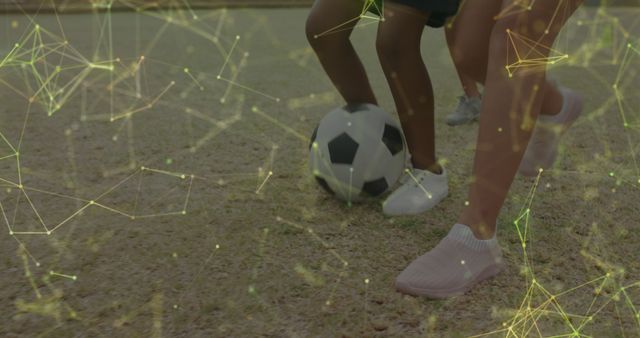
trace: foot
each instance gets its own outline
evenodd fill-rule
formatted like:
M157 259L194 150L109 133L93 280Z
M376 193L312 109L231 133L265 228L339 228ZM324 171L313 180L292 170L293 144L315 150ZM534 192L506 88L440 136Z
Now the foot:
M520 174L524 176L535 176L539 174L540 169L548 169L552 167L556 160L559 141L562 136L571 126L581 114L583 109L583 98L577 93L567 88L561 87L559 89L563 98L563 106L560 112L555 115L540 115L537 122L521 163L519 169Z
M452 113L446 117L446 123L451 126L466 124L477 120L480 114L481 106L481 97L469 97L464 95L459 97L458 105Z
M459 295L469 290L476 284L501 272L504 268L501 251L495 236L489 240L478 240L467 225L456 224L445 238L433 249L415 260L397 277L395 285L398 291L410 295L441 299Z
M443 167L441 174L436 174L429 171L414 168L412 169L407 169L407 176L401 180L402 185L389 196L383 204L383 213L388 216L413 215L419 214L432 208L448 195L447 173Z

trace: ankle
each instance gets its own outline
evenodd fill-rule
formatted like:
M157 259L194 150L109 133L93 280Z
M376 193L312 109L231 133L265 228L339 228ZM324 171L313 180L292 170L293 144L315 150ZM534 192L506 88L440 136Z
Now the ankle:
M481 240L489 240L495 238L496 234L496 227L495 222L489 222L481 220L476 219L472 217L464 217L467 215L463 215L458 221L459 224L465 224L470 228L476 239Z
M443 173L443 169L441 165L436 162L432 162L427 164L422 163L418 163L414 161L413 164L413 168L425 171L428 171L434 174L439 175Z

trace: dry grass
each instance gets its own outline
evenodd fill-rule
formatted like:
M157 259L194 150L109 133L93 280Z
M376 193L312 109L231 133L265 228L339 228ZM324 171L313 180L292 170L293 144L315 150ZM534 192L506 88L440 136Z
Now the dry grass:
M435 245L453 223L464 202L477 125L449 129L443 121L460 91L440 31L428 31L423 47L436 89L438 148L451 173L451 196L434 210L420 217L383 218L378 200L348 208L328 197L310 180L306 170L307 142L286 130L308 136L317 121L340 101L306 45L302 29L306 10L243 10L199 13L200 22L183 28L143 14L113 13L114 56L127 66L145 53L141 100L135 98L135 78L127 78L116 87L115 112L142 105L174 81L175 85L151 108L124 119L109 123L109 72L95 70L63 107L49 118L40 101L32 104L21 147L21 171L25 186L85 198L85 202L30 191L30 197L47 224L58 224L88 201L102 194L142 166L187 174L186 178L145 171L143 184L127 181L97 201L116 210L132 211L134 202L139 214L180 211L185 197L189 196L186 215L132 219L99 207L90 207L48 236L17 236L41 264L38 268L5 230L0 237L3 274L0 280L0 337L38 336L53 337L84 336L235 336L337 336L458 337L498 330L515 314L527 291L525 268L534 268L538 281L551 293L561 293L622 267L626 274L615 274L596 298L594 282L562 296L536 319L543 335L566 334L570 323L580 323L580 317L563 318L557 313L590 314L601 309L580 332L594 336L633 336L640 333L632 312L640 301L638 288L626 288L630 301L610 299L620 287L640 280L638 253L638 167L632 157L638 153L637 66L626 72L628 115L636 127L624 129L610 89L620 65L612 64L606 51L596 54L587 67L567 63L552 70L563 83L587 94L587 113L566 137L563 155L556 168L543 176L530 209L529 264L524 264L521 241L512 222L518 217L534 181L517 178L500 220L500 237L510 269L465 295L441 302L400 296L392 288L394 277L415 257ZM0 132L16 145L30 104L10 87L31 96L24 79L33 79L29 70L0 68ZM91 56L96 47L106 59L108 46L97 32L104 17L84 16L60 17L68 40L82 55ZM383 106L391 112L393 105L375 57L373 25L358 30L354 37ZM24 202L15 207L15 188L10 193L3 188L0 201L8 211L15 229L38 230L37 219ZM229 86L216 78L237 35L242 37L224 74L241 69L235 81L282 100L278 102L239 87L231 87L226 104L218 102ZM596 42L584 37L574 21L560 47L571 54L586 42L595 48ZM9 49L29 21L22 16L8 16L19 28L2 34L0 48ZM215 29L222 19L219 46L199 35L195 27ZM310 93L328 95L326 101L294 109L296 98L308 98ZM13 179L17 168L9 161L0 161L0 178ZM40 16L36 21L51 31L60 32L54 16ZM632 13L627 17L618 14L634 37L639 35ZM274 173L258 195L254 191L263 180L258 168ZM539 292L530 299L535 307L547 300ZM67 68L58 83L72 79L75 69ZM184 71L185 66L199 79L203 92ZM77 276L77 280L48 275L51 271ZM275 123L251 110L255 107L280 122ZM206 119L224 120L235 116L226 127ZM250 53L244 67L239 64L244 51ZM581 61L586 54L579 52L572 60ZM205 120L187 112L201 111ZM190 174L196 175L189 191Z

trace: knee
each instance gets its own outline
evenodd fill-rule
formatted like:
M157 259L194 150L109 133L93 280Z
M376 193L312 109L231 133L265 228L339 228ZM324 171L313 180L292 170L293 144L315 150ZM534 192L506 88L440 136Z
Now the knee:
M339 47L349 43L349 34L342 32L331 32L327 34L323 34L332 28L327 28L327 24L323 19L311 14L306 21L305 29L306 37L310 45L317 54L321 54L325 52L332 51Z
M510 44L510 36L514 31L516 27L517 21L509 18L505 18L497 21L492 30L491 33L489 42L490 46L490 54L494 54L497 52L503 55L507 52Z
M321 32L321 26L317 19L316 19L313 14L308 17L306 22L305 29L306 37L311 47L315 49L320 46L321 42L319 40L319 35Z
M491 50L493 54L498 53L501 58L506 59L506 52L512 59L518 55L542 55L547 54L554 40L549 33L549 24L541 20L537 20L525 15L502 18L496 22L491 33L490 44ZM510 61L518 61L516 60L507 60Z
M413 43L402 38L402 34L397 35L389 32L381 31L378 34L376 41L376 48L378 56L383 67L393 66L403 62L403 56L405 56L409 53L420 53L419 46L419 42Z

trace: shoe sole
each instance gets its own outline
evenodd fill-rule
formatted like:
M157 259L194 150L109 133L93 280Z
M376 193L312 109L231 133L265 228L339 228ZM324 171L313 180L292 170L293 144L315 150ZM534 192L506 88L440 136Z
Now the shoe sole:
M462 287L440 290L436 290L417 288L407 285L403 285L396 282L396 290L401 293L413 296L421 296L433 299L444 299L461 295L467 292L479 283L492 277L502 272L505 268L504 262L500 264L492 265L484 270L472 281Z
M436 202L432 205L426 208L414 211L404 212L400 212L396 213L390 212L384 210L384 204L383 207L383 214L388 217L407 216L413 216L421 214L428 211L432 209L445 199L448 195L448 191L443 196L436 200Z

